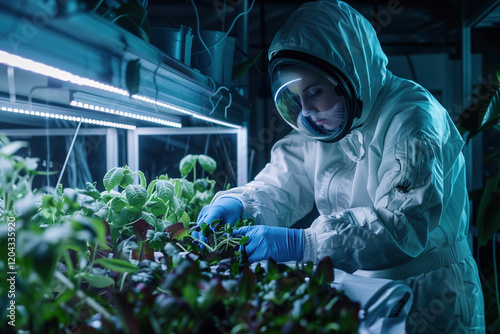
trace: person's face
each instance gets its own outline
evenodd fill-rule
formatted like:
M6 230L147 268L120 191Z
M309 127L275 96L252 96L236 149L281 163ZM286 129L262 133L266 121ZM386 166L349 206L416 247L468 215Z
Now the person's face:
M335 85L330 81L324 77L312 71L299 67L295 67L287 74L287 81L291 82L287 87L291 92L299 97L302 107L302 115L309 117L319 126L321 126L328 130L332 130L340 126L345 117L345 101L343 96L339 96L335 91Z

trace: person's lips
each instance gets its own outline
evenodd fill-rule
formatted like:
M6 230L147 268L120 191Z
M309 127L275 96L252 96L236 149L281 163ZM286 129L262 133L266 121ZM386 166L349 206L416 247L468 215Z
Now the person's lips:
M315 122L318 126L322 126L324 122L324 119L320 120L316 120Z

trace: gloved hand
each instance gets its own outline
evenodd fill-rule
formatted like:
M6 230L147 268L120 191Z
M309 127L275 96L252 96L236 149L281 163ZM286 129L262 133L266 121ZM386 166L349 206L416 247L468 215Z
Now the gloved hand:
M232 236L246 236L250 237L244 247L250 262L265 260L272 258L277 262L296 261L300 261L303 256L303 229L293 229L261 225L254 226L246 226L233 230Z
M197 219L198 226L204 222L209 225L216 219L220 219L222 224L229 223L233 225L240 219L244 208L242 202L236 198L228 197L221 197L212 204L205 206L201 211ZM192 236L202 241L206 242L207 238L203 236L202 232L193 231Z

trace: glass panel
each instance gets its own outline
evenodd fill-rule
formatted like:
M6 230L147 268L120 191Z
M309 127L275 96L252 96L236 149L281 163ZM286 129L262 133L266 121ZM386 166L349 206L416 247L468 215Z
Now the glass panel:
M68 160L61 182L64 188L76 188L85 189L86 182L90 182L97 181L97 188L102 191L104 188L102 184L102 179L107 171L106 162L106 135L84 135L80 134L76 138L72 152ZM8 136L11 141L15 141L19 140L28 142L29 146L18 151L17 154L25 157L38 158L38 171L49 172L55 172L55 174L49 175L40 175L35 177L33 184L33 189L49 186L55 187L59 178L74 135L23 135L10 135Z
M217 168L210 178L216 181L216 191L224 189L229 185L232 187L236 186L237 174L237 134L181 135L170 135L143 135L139 136L139 168L145 175L148 182L160 175L165 174L172 178L176 178L180 177L179 164L181 160L185 155L192 154L204 154L213 158L217 163ZM209 175L202 168L198 166L196 173L196 178L203 178ZM194 176L192 172L187 178L192 181Z

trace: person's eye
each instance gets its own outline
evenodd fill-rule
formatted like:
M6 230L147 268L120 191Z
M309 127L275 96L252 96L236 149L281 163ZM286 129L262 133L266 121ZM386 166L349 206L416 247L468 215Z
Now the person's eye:
M314 88L309 90L309 94L311 97L315 97L319 96L322 92L322 90L318 88Z

